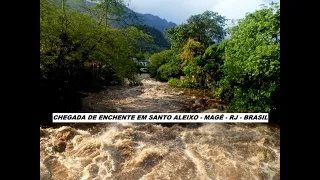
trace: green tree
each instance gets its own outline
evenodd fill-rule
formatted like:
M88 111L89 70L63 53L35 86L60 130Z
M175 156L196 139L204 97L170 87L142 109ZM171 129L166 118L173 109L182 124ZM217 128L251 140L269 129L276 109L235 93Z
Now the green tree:
M173 63L177 64L177 56L174 50L166 50L161 52L153 54L150 59L150 63L148 67L149 68L150 76L151 77L156 77L157 75L158 68L163 65L170 62L170 63L175 64Z
M136 66L132 59L136 53L139 39L149 39L152 37L133 27L129 27L117 29L111 27L110 23L124 6L120 0L106 0L99 4L88 6L80 0L40 0L40 78L41 106L43 111L68 112L74 112L81 104L79 91L94 90L99 90L102 86L114 81L122 82L124 78L135 81ZM118 20L122 16L116 16Z
M181 63L182 69L185 66L190 65L188 64L192 63L193 58L197 56L202 54L204 52L204 48L202 44L199 42L195 41L192 39L188 39L188 40L183 47L180 56L179 56L182 61L182 65Z
M202 44L206 47L215 42L213 41L219 42L224 39L226 33L224 29L226 18L222 16L215 12L210 11L206 11L203 13L198 15L194 15L190 17L187 21L187 23L173 28L167 29L166 32L173 46L180 48L184 45L189 38L194 39Z
M110 27L108 23L101 22L108 22L110 15L116 14L122 6L117 4L123 1L102 1L105 3L97 4L96 6L88 7L92 13L85 13L75 8L71 8L65 5L65 1L49 0L40 0L40 68L46 69L58 66L61 70L70 72L70 68L75 64L82 64L89 61L98 62L100 65L94 74L93 80L99 79L102 72L102 66L115 72L115 76L121 79L125 77L130 78L135 77L131 72L136 68L131 59L136 53L136 49L139 39L150 39L151 37L134 27L122 29L115 29Z
M201 59L197 64L202 67L204 72L206 75L206 82L207 84L210 83L216 84L222 78L223 74L222 69L224 61L224 57L225 47L227 40L225 40L225 41L218 45L214 44L210 46L206 49L204 53L201 57Z
M246 15L244 19L240 20L238 25L230 29L231 36L225 48L224 75L224 79L220 82L221 86L220 93L228 93L231 101L229 108L230 111L235 112L269 112L276 107L273 106L272 98L273 94L280 89L280 9L278 4L272 4L270 6Z
M176 78L178 76L180 68L178 64L172 63L168 62L170 63L166 63L162 65L158 68L156 78L157 80L165 82L169 80L169 78Z

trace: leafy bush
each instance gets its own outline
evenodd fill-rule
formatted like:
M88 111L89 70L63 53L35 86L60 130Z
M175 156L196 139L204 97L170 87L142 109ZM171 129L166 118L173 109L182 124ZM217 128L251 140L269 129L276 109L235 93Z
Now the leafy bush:
M168 63L165 64L161 66L160 67L157 71L156 79L160 81L164 81L162 82L168 81L170 77L177 77L177 76L179 72L179 66L174 64Z
M195 41L192 39L188 39L188 40L184 46L183 45L182 51L180 55L180 57L182 61L182 67L186 66L193 63L194 56L195 57L196 57L202 54L203 54L204 50L204 46L199 42Z
M150 73L150 77L156 77L157 80L164 81L169 81L167 80L171 77L177 77L179 73L180 69L179 64L179 60L174 50L166 50L159 53L153 54L151 57L150 63L148 67Z
M150 59L150 63L148 67L148 68L150 72L150 77L154 78L157 74L157 71L160 66L166 63L175 56L175 54L173 50L164 50L166 51L161 51L163 52L153 54Z
M179 79L175 78L170 78L168 82L168 85L174 87L180 87L181 85L181 83Z
M201 87L201 83L203 72L203 71L200 66L196 65L196 64L194 61L193 63L188 65L183 68L183 72L185 75L185 77L183 85L185 87L193 87L191 88L199 87L197 88Z
M201 58L197 63L199 66L203 67L203 70L206 75L206 82L205 86L208 87L208 84L213 83L217 83L221 79L223 75L222 68L224 61L223 62L224 57L223 57L225 49L225 43L221 43L220 45L212 45L207 48Z
M197 87L194 81L192 81L192 79L186 76L185 77L182 83L181 82L181 87L186 88L196 88Z

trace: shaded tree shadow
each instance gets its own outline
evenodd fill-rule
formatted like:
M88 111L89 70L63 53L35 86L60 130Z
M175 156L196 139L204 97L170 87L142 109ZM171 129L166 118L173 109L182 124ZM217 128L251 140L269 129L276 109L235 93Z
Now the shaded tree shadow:
M83 99L88 96L87 93L97 93L105 89L105 86L110 85L111 81L118 81L111 76L104 76L108 78L104 81L93 81L92 74L91 70L82 68L70 70L61 68L52 68L47 72L43 72L40 68L40 91L38 96L40 100L39 103L39 114L40 122L39 120L41 126L55 126L52 122L52 113L76 113L81 111L83 104Z

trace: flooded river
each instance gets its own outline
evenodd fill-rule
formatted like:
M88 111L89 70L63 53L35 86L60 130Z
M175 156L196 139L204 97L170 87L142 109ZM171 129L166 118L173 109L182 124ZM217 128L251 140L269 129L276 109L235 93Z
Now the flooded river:
M101 180L132 180L139 179L143 180L164 179L183 180L187 179L210 180L263 180L280 179L280 128L264 124L246 124L242 123L232 124L185 124L167 125L155 124L105 123L107 124L75 126L40 127L40 179L45 180ZM142 80L143 86L115 88L96 94L89 95L84 101L84 112L173 112L194 112L201 111L208 107L201 104L196 106L199 94L193 94L182 89L168 87L165 83L157 82L145 76Z

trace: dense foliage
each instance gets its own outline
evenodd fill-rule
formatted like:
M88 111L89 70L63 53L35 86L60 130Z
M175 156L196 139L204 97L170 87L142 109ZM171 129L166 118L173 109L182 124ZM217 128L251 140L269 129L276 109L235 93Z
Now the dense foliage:
M162 79L167 81L169 79L165 78L168 74L169 73L173 75L174 77L177 73L176 71L175 73L175 69L180 69L177 67L173 67L171 68L170 65L177 66L179 66L179 63L176 61L180 60L176 57L175 51L171 50L166 50L159 53L156 53L151 56L150 61L149 68L148 66L150 73L150 77L157 77L158 80ZM158 72L164 74L162 75L158 74ZM170 70L166 70L167 66ZM171 71L170 73L171 69L173 70L172 73ZM169 65L164 65L166 64L171 64ZM163 75L163 79L161 78ZM164 66L165 67L162 67L160 66ZM162 68L159 70L160 67Z
M206 11L202 14L192 16L188 19L186 24L183 24L173 28L167 29L166 32L171 42L174 47L181 48L185 44L188 39L193 39L197 41L206 46L208 46L216 41L217 42L222 41L226 33L223 29L225 25L226 19L222 16L215 12L210 11Z
M263 9L247 15L245 19L241 20L237 26L230 29L231 37L226 47L225 52L224 73L225 77L221 83L222 90L225 88L232 88L234 96L230 104L230 110L240 112L238 111L270 112L272 107L271 97L273 92L280 88L280 15L280 9L276 6Z
M135 27L139 28L138 29L143 31L144 33L149 35L153 37L154 41L154 44L160 48L170 48L170 44L168 40L165 38L163 33L155 28L145 25L139 25Z
M280 76L280 9L279 5L271 2L270 6L264 6L259 10L252 13L248 13L244 19L239 20L237 24L228 29L229 37L218 44L214 43L221 41L226 33L223 29L225 19L216 13L208 11L200 15L196 15L189 18L187 23L167 30L166 31L173 46L171 52L180 60L174 60L179 63L179 70L173 68L171 77L169 71L174 67L168 66L163 53L158 53L153 60L153 64L157 64L158 72L166 75L160 80L169 80L169 85L174 86L200 88L210 88L216 97L221 98L228 104L228 112L270 112L272 117L279 108ZM184 76L183 80L179 80L177 75Z
M55 108L49 110L57 112L62 111L74 111L74 107L69 106L68 102L76 102L76 99L69 99L79 91L96 89L114 82L122 83L126 77L132 82L135 82L136 64L131 60L138 53L137 49L139 41L143 40L145 41L152 40L151 36L132 26L126 28L116 29L111 27L110 22L115 20L114 17L122 13L122 9L125 5L123 1L119 0L105 0L99 4L88 6L82 1L50 0L40 0L40 85L42 96L42 108L46 104Z

